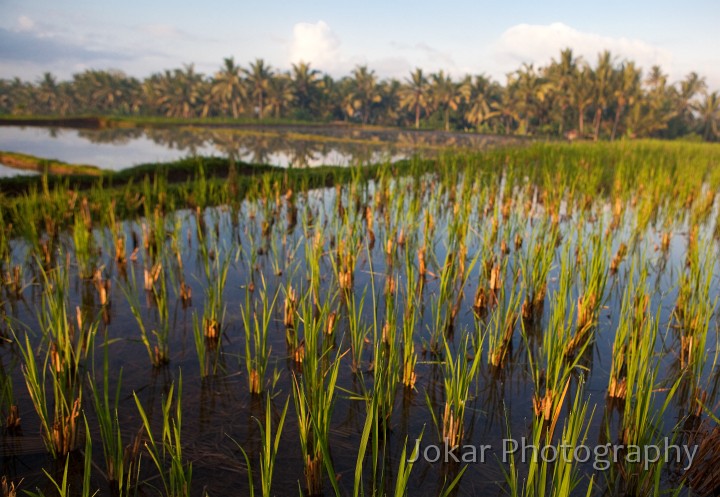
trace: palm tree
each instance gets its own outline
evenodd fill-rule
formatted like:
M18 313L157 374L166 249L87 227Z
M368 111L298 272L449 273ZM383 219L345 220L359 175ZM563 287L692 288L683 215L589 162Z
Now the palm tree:
M616 72L616 80L613 86L616 104L614 121L611 133L611 140L615 139L620 120L627 107L634 105L640 94L640 86L641 72L635 66L634 62L627 62L622 64L620 70Z
M247 77L250 93L257 103L258 115L259 120L263 118L264 100L267 93L273 73L271 67L265 63L263 59L256 59L256 61L250 64L250 68L244 71Z
M432 75L431 97L434 105L443 112L444 120L444 127L445 131L449 131L449 126L450 110L457 110L462 100L463 96L460 90L460 85L452 81L451 77L447 75L441 70L440 72Z
M703 138L707 141L718 139L718 122L720 122L720 96L717 91L710 93L705 93L705 98L699 102L693 104L692 108L698 113L703 132Z
M319 87L319 71L311 68L309 63L304 62L300 62L292 65L292 82L294 93L294 98L298 108L308 113L317 95Z
M379 103L374 106L377 109L376 116L377 121L383 124L394 126L400 124L401 118L400 92L402 87L401 83L396 79L392 79L383 81L379 84L379 88L381 99Z
M602 119L603 114L608 106L610 97L614 94L612 85L615 80L614 76L613 59L609 51L605 50L598 56L598 60L596 68L593 74L595 110L594 123L594 140L597 141L599 136Z
M352 73L352 78L346 83L348 90L345 97L344 105L347 116L353 117L359 111L363 124L368 124L370 117L373 103L379 103L382 99L374 71L368 70L367 66L357 66Z
M494 110L492 104L500 99L500 90L497 84L484 75L480 75L473 78L468 76L466 80L461 87L467 104L465 114L465 118L469 123L478 128L486 121L499 114L498 110Z
M701 77L695 72L691 72L680 83L677 95L676 111L683 134L692 129L694 117L692 113L692 102L697 95L704 94L707 88L705 78Z
M58 107L58 87L57 78L49 72L45 72L39 82L35 92L39 113L56 114Z
M571 49L568 48L560 52L560 58L557 62L553 59L551 63L545 70L545 77L551 83L550 90L550 97L554 103L553 107L559 115L558 118L559 124L558 131L561 136L564 132L568 111L572 106L572 102L570 89L573 81L576 77L580 60L579 58L575 58Z
M197 108L201 107L200 115L205 116L208 111L208 105L206 97L206 86L202 75L194 71L194 65L190 64L181 69L176 69L172 71L166 71L162 74L153 76L146 88L146 93L160 112L169 117L178 117L187 118L197 114Z
M585 64L580 70L576 71L575 76L570 82L569 89L569 94L571 103L578 112L578 129L580 136L584 136L584 123L585 113L588 107L592 103L593 99L592 72Z
M212 101L217 103L222 112L230 111L233 118L237 118L242 109L242 104L247 96L247 90L241 75L242 69L235 62L233 57L224 58L223 66L215 75L212 82L210 92Z
M405 83L399 90L400 102L400 107L414 112L415 120L415 129L419 128L421 111L427 111L429 104L429 87L428 82L420 68L416 68L411 74L409 78L406 78Z
M270 83L267 90L266 103L268 109L276 118L280 118L283 112L288 108L295 98L292 82L288 74L281 74L271 78Z
M539 76L532 64L523 64L523 67L512 74L508 75L508 90L510 98L520 122L520 127L519 132L524 135L530 131L530 122L532 117L539 116L540 106L544 101L550 90L552 85Z
M669 121L678 113L674 102L676 99L676 92L674 87L667 85L667 75L662 72L660 66L656 65L652 67L645 82L648 88L648 92L646 98L644 114L642 121L644 124L643 134L648 135L664 130L667 126Z

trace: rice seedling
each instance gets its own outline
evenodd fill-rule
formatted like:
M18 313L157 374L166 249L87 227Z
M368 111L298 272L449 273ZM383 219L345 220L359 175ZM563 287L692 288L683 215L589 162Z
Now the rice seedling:
M251 394L257 395L263 392L265 385L265 379L271 348L269 344L270 326L278 294L277 290L271 299L264 278L262 276L258 299L260 308L258 310L258 301L253 300L250 292L246 289L245 296L245 304L241 309L241 317L244 330L245 344L245 363L248 376L249 388Z
M558 233L557 229L542 222L533 231L525 252L525 256L521 258L520 268L526 293L521 309L522 318L528 322L537 320L542 315L547 288L547 279L554 257Z
M418 288L417 277L413 268L411 257L406 251L406 279L405 302L405 310L403 314L402 329L402 381L405 388L410 389L414 388L417 377L415 370L418 358L415 349L414 338L414 334L418 318L417 304L416 299L416 288Z
M455 354L453 355L448 341L444 340L445 357L443 362L445 401L441 422L436 419L429 397L427 401L441 441L451 448L459 447L463 442L465 434L465 413L470 397L470 385L475 380L482 357L482 340L474 344L472 352L469 346L469 334L465 334Z
M161 367L169 363L169 341L170 327L167 289L163 266L160 262L153 271L153 276L148 281L148 273L145 269L145 288L149 293L148 297L155 305L155 318L149 333L144 311L140 303L135 277L135 271L131 272L132 278L130 283L122 288L130 307L131 312L137 323L140 331L140 340L145 347L151 363L155 367ZM152 337L154 340L154 344L150 342ZM148 283L151 284L148 290Z
M310 290L302 300L301 322L303 326L305 345L302 374L293 376L293 395L298 422L301 451L303 458L306 489L309 495L316 496L322 494L322 484L323 466L327 472L335 493L339 492L330 455L329 435L340 362L340 351L331 359L328 355L330 350L321 353L320 348L323 326L327 319L328 309L326 304L320 308L317 316L314 312L313 305L309 298Z
M77 447L79 432L78 420L82 403L84 369L88 353L92 347L98 323L84 321L78 307L75 322L71 321L68 311L68 278L66 268L59 267L49 273L42 272L44 287L42 308L38 311L45 352L40 365L35 356L39 353L33 347L27 334L23 344L15 333L15 341L20 344L20 351L23 358L23 374L30 398L41 422L42 437L48 451L55 457L66 455ZM48 393L48 383L53 389Z
M643 373L641 368L646 366L648 350L652 353L656 338L652 333L647 333L647 314L649 302L649 296L646 292L647 268L643 265L638 273L637 282L632 276L625 289L621 306L620 319L616 331L613 346L613 353L609 378L608 393L608 398L625 400L628 389L627 376L630 369L634 370L634 378Z
M286 400L285 405L279 419L274 436L272 434L272 422L270 396L267 394L266 399L264 426L258 419L255 419L259 427L262 443L259 456L260 464L260 490L263 497L271 497L271 493L273 476L275 471L275 461L278 453L279 445L284 425L290 398ZM255 493L255 486L253 480L253 473L251 467L250 457L238 442L232 440L241 451L247 464L248 470L249 491L250 497L254 497Z
M75 216L75 221L73 231L74 252L78 268L78 273L81 278L86 279L92 278L95 269L94 265L96 252L93 235L82 218L82 215L79 214Z
M514 278L508 291L504 286L500 288L497 295L498 305L493 311L484 333L480 332L480 323L475 324L478 328L478 335L482 336L487 335L488 343L488 362L494 368L503 369L511 351L512 339L516 324L520 315L522 297L518 287L517 278Z
M593 415L592 410L588 417L589 401L583 400L583 388L579 388L574 397L573 406L568 417L564 422L562 432L557 442L553 443L554 426L549 428L539 417L533 420L530 443L524 447L521 457L524 463L530 451L530 456L527 462L527 476L521 481L520 471L516 462L517 447L510 452L509 468L501 467L507 487L505 492L512 497L543 497L547 496L566 497L573 495L582 495L582 490L578 488L584 479L578 461L572 455L577 447L585 444L588 436L588 432ZM587 484L586 497L593 495L595 477L591 477ZM513 437L508 426L507 439L517 442Z
M169 497L190 497L191 493L191 488L193 469L192 462L184 462L181 439L182 429L182 375L180 375L177 385L177 396L175 400L175 383L171 385L161 407L162 421L162 434L159 438L154 433L149 419L137 395L133 394L147 439L144 445L157 471L162 483L162 492ZM173 413L173 402L175 408Z
M680 276L677 301L673 312L673 316L680 331L680 361L683 368L700 366L700 371L693 371L701 374L706 354L705 346L711 317L714 312L717 301L710 301L710 289L715 268L715 263L710 242L704 241L702 252L697 243L688 247L688 267L686 272L682 272Z
M667 390L663 403L658 407L656 400L658 388L658 380L659 364L654 349L658 334L658 316L649 315L637 327L637 335L629 340L629 344L626 354L626 382L624 407L622 411L620 427L620 442L625 446L635 445L642 447L662 442L662 423L663 417L680 383L680 378ZM659 461L648 470L644 461L637 461L626 457L619 468L623 487L627 492L637 495L647 495L657 489L661 472L667 462Z
M581 369L579 362L587 343L583 345L574 358L566 359L565 351L572 338L573 310L570 303L571 287L573 276L569 254L569 249L566 249L561 259L559 274L559 282L557 293L553 297L550 317L540 346L540 350L536 351L529 346L529 338L524 330L523 334L528 345L530 367L535 389L533 397L533 405L535 416L541 417L546 423L558 416L570 384L571 377L576 370Z
M363 295L358 299L353 291L350 295L347 304L348 327L350 338L350 343L351 369L353 373L358 373L361 371L363 362L363 354L365 346L371 327L364 323L362 318L367 289L363 289Z
M100 435L105 462L106 474L109 483L118 496L129 496L132 488L137 482L137 472L139 468L139 461L132 457L132 453L125 450L118 414L122 382L122 368L117 376L117 384L113 394L110 387L109 342L107 336L103 348L102 378L98 378L95 370L89 380L91 398L100 430Z
M82 486L79 493L72 489L68 477L68 472L70 460L70 454L66 455L64 470L60 482L45 470L43 471L54 487L59 497L68 497L78 495L82 497L93 497L99 494L99 490L92 492L91 480L92 468L92 443L88 426L87 419L84 419L85 423L85 434L84 461L82 477ZM31 497L46 497L38 488L36 492L25 491L25 493Z
M229 268L230 264L230 258L229 253L220 263L220 255L216 254L214 258L215 263L213 268L206 267L207 286L206 287L206 298L203 316L203 333L209 340L218 341L222 333L225 310L223 302L223 296Z
M577 299L577 304L575 334L566 345L565 352L566 356L572 356L580 348L590 340L597 323L599 311L603 301L608 272L607 267L607 252L601 229L597 230L592 236L589 242L579 248L578 265L580 269L581 293Z
M439 277L439 291L435 301L432 306L432 326L430 340L430 351L438 355L441 351L441 335L451 334L457 316L459 312L464 294L464 289L474 266L477 262L480 254L476 254L468 263L466 262L467 246L464 241L465 233L458 227L455 235L458 241L454 243L450 241L447 247L445 259ZM449 239L453 239L452 233Z

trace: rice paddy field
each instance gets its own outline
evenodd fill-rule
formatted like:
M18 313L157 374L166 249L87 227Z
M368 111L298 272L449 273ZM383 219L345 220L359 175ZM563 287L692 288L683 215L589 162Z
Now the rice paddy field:
M194 158L119 178L42 178L0 185L0 392L2 495L222 496L231 495L381 496L430 495L590 496L717 495L720 490L718 323L720 216L720 149L717 145L640 141L611 143L539 144L474 152L444 151L431 158L414 158L393 163L294 169L246 166L229 160ZM508 453L513 441L537 447Z

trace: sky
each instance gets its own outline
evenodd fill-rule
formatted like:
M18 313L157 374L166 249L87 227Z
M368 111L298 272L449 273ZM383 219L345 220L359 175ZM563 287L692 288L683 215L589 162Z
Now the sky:
M365 64L382 78L395 77L403 80L417 66L429 72L443 70L458 78L466 74L484 74L504 83L508 74L526 63L540 67L547 64L567 46L593 66L599 52L608 48L619 63L625 59L634 60L647 71L658 63L675 83L693 70L705 77L711 90L720 89L720 5L717 0L651 1L558 2L553 0L504 2L477 0L447 2L419 0L318 1L286 1L206 0L199 2L117 0L0 0L0 78L18 77L35 82L47 70L64 80L85 69L114 69L139 77L193 63L197 71L212 76L228 56L243 66L260 57L277 70L287 70L298 61L311 62L311 66L336 77L346 75L358 64Z

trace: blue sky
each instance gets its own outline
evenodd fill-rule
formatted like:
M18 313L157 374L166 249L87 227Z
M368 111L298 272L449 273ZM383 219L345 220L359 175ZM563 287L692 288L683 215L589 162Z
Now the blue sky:
M196 69L209 75L217 70L224 57L232 56L243 65L259 56L283 71L298 60L308 60L317 68L337 76L347 74L356 64L367 64L382 77L404 77L416 66L432 71L443 69L455 75L484 73L504 82L506 73L519 67L522 62L543 66L567 45L593 65L598 51L607 48L619 59L632 58L646 69L659 63L675 82L693 69L705 76L711 88L720 89L720 6L708 0L694 0L684 3L664 1L642 2L615 1L595 2L521 1L506 3L468 0L454 3L421 1L303 2L208 0L189 5L173 1L0 0L0 78L19 77L34 80L47 70L63 78L87 68L118 69L142 78L153 72L195 62Z

